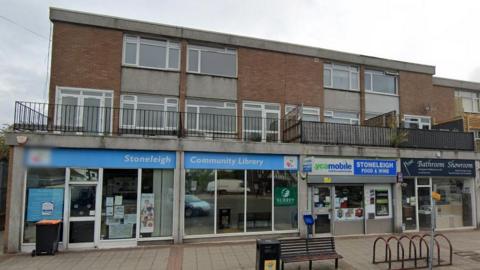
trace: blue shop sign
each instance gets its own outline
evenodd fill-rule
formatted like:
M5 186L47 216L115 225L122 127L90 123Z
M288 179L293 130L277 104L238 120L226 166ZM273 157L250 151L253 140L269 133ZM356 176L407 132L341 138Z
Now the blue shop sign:
M64 190L63 188L29 188L28 193L27 221L32 222L43 220L63 220L63 212Z
M476 175L475 161L473 160L440 159L432 159L410 158L401 159L401 169L403 176L444 176L467 177L475 177Z
M269 170L298 170L298 156L279 155L257 154L236 154L218 153L196 152L185 152L185 169L224 169Z
M363 176L396 176L397 172L397 164L396 160L354 160L354 175Z
M171 151L156 151L134 150L120 150L98 149L83 149L57 148L47 149L41 148L39 149L28 149L25 156L25 163L30 167L73 167L96 168L129 168L133 169L140 168L147 168L170 169L175 168L176 162L176 153Z

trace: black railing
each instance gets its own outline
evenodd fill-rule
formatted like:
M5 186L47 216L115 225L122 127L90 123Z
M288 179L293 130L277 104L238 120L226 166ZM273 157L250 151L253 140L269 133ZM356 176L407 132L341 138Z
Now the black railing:
M419 129L397 128L375 127L355 125L332 123L298 121L299 128L296 129L301 132L300 143L308 143L340 145L377 146L390 147L411 148L472 151L475 150L474 139L473 133L445 131L439 130L425 130Z
M295 117L284 119L243 116L167 111L120 108L52 104L31 102L16 102L15 109L14 130L22 131L54 132L72 134L91 134L104 136L115 135L198 137L209 139L228 139L263 142L283 142L317 144L370 146L434 149L474 151L475 147L473 133L432 130L378 127L331 123L302 121Z

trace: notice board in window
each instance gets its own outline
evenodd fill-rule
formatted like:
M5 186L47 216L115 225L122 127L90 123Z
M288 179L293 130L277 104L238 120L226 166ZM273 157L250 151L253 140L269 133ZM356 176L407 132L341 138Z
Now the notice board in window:
M42 220L63 220L63 212L64 192L64 188L29 188L28 191L27 219L28 222L34 222Z

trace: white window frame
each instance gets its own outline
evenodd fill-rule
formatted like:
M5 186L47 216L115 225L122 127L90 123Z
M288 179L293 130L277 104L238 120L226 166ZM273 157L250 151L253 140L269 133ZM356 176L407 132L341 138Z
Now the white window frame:
M130 35L126 34L123 39L123 44L122 63L124 66L133 67L138 67L150 69L162 70L179 71L181 63L181 49L180 42L172 41L168 39L162 38L157 38L143 37L134 35ZM152 40L161 41L166 43L165 50L166 48L166 64L165 68L146 66L142 66L139 61L140 53L140 44L146 44L151 45L159 47L164 47L157 44L152 44L148 43L148 40ZM134 64L130 63L126 63L126 43L136 44L136 63ZM170 68L169 65L170 53L170 49L179 49L178 64L178 68ZM135 43L126 41L129 38L133 38L137 39Z
M384 71L380 71L371 69L367 69L366 71L365 69L365 76L369 76L370 84L370 85L372 89L368 89L367 87L366 80L364 83L365 87L365 91L369 93L381 94L385 95L398 96L398 73ZM378 91L376 91L373 87L373 75L391 76L395 78L395 93L389 93Z
M229 102L227 101L223 102L223 106L200 105L188 103L190 102L194 102L194 100L189 100L187 99L185 103L186 109L186 113L188 114L192 113L188 111L188 108L195 108L196 112L193 112L196 114L195 127L196 128L191 129L187 128L189 127L188 121L189 117L185 117L185 126L188 130L192 131L201 132L211 132L229 134L233 134L237 133L237 104L234 102ZM199 128L200 120L200 108L206 108L229 109L234 109L235 113L234 117L235 119L235 123L234 130L230 131L225 131L207 130L201 129ZM214 101L218 103L220 101ZM229 115L225 115L229 117L231 116Z
M253 102L247 101L243 102L242 109L242 128L243 126L242 138L245 139L245 133L256 133L261 132L261 141L266 143L268 134L273 134L277 133L276 141L280 143L280 113L281 107L280 109L280 104L276 103L271 103ZM261 112L262 116L261 115L262 121L262 130L249 130L245 128L245 110L256 111ZM277 132L267 130L267 122L266 115L271 113L272 114L276 114L278 119ZM278 110L266 109L266 106L278 106Z
M474 113L479 113L480 111L480 97L479 93L471 91L457 90L455 92L455 97L457 97L461 102L463 112ZM464 100L468 100L471 102L471 106L472 110L466 110L463 105Z
M360 124L360 120L359 113L356 113L357 114L357 118L352 118L335 116L335 112L340 112L338 113L345 112L343 111L325 110L324 115L324 117L328 118L338 119L349 120L350 123L349 124L354 125L358 125ZM348 123L341 123L329 122L328 123L342 124L346 124ZM354 113L356 112L348 112L346 110L345 113Z
M238 60L237 49L228 47L222 48L208 47L204 46L192 45L187 45L187 66L186 68L188 73L202 74L216 76L235 78L237 78L238 74ZM202 73L201 68L202 52L212 52L225 54L230 55L235 55L235 73L233 76L203 72ZM191 70L189 62L190 58L190 51L193 50L197 52L197 61L198 65L196 70Z
M120 104L121 111L123 111L125 104L133 105L133 116L132 118L133 124L129 125L123 124L123 113L121 113L119 118L120 122L120 128L128 128L148 130L176 130L176 126L168 126L166 121L169 113L178 112L178 98L168 97L162 97L165 101L163 103L143 102L138 102L138 95L123 94L125 95L121 95L121 99ZM137 126L137 118L136 120L137 108L139 103L149 105L157 105L155 106L164 105L163 116L163 125L151 127ZM173 111L168 111L167 109L168 107L176 109ZM125 97L133 98L133 100L124 100ZM167 102L170 101L175 101L175 105L172 103Z
M62 125L62 116L59 110L63 107L62 100L63 97L73 97L77 98L78 102L76 105L78 107L78 111L76 113L75 124L74 122L75 127L83 127L83 123L84 101L85 98L95 98L100 99L100 106L99 112L101 112L98 121L99 131L98 129L98 134L102 134L106 131L103 130L105 118L104 115L104 111L107 107L105 105L105 98L111 98L111 105L113 106L108 107L110 110L110 123L109 132L112 132L113 122L113 113L114 91L112 90L93 89L73 87L57 86L56 89L56 95L55 99L58 106L55 106L55 125ZM79 91L79 94L63 93L61 92L65 90L68 91ZM89 95L88 92L102 93L102 95ZM76 132L80 134L83 132Z
M303 121L303 116L306 115L318 117L318 120L313 122L319 122L321 121L320 112L320 108L318 107L303 106L291 105L285 105L285 115L286 115L290 112L298 107L300 107L299 116Z
M355 65L338 63L333 63L327 62L329 63L324 63L323 68L330 71L330 85L326 85L326 81L324 78L324 87L327 88L344 90L355 91L361 91L359 90L360 78L360 71L359 66ZM349 73L349 88L345 89L346 88L340 88L333 85L333 74L334 70L338 70L345 71ZM357 76L357 86L353 86L352 83L352 78L353 76ZM324 72L322 76L324 76L325 72Z
M412 124L416 124L418 125L418 129L425 129L422 127L428 127L429 131L431 128L431 117L429 116L411 115L404 115L403 118L404 125L406 123ZM428 124L424 122L420 121L423 119L428 119Z

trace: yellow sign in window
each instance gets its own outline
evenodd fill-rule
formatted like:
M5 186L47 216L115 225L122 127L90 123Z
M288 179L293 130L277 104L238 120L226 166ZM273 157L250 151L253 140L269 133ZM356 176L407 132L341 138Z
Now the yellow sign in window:
M264 269L267 270L276 270L276 260L265 260L264 263Z
M436 201L440 201L441 199L441 194L440 194L436 192L432 192L432 198Z

